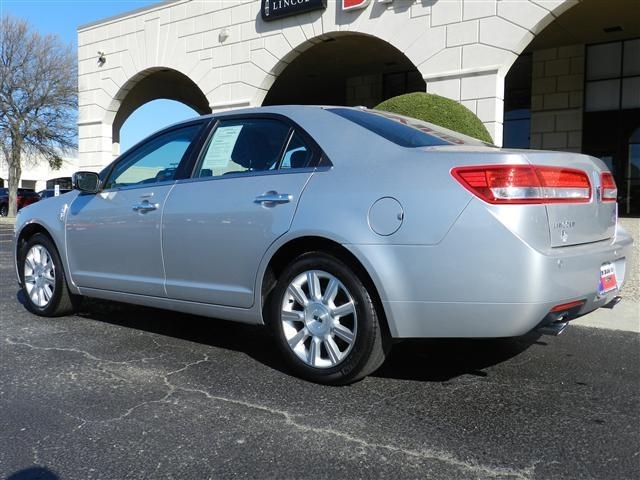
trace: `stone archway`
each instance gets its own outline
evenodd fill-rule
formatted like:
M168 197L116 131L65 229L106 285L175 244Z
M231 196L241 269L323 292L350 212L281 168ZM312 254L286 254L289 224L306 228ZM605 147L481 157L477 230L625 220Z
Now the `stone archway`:
M201 115L211 113L207 98L195 82L185 75L175 70L164 68L152 68L140 73L127 82L120 90L113 100L110 110L113 114L106 120L111 120L113 145L120 143L120 131L124 123L131 114L141 106L151 101L159 99L166 99L180 102L190 107Z
M263 105L283 104L287 103L308 104L361 105L372 107L386 99L403 93L426 90L426 85L419 71L407 57L394 46L376 37L359 33L336 33L313 45L300 54L290 62L274 82L264 100Z

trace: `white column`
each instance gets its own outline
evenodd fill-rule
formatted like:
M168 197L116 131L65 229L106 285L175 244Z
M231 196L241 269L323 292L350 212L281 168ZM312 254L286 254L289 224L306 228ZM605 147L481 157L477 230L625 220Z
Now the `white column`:
M488 130L496 145L501 146L503 141L504 101L504 76L497 67L485 69L474 69L458 72L425 77L427 92L443 96L458 101L478 116Z

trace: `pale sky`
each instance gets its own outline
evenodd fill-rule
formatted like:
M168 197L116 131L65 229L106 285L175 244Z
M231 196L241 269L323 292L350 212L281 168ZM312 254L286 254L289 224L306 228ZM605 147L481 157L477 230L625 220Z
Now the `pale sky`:
M9 15L26 20L34 30L42 34L54 34L60 37L63 43L68 44L77 49L77 28L109 17L163 2L144 0L0 0L0 16ZM188 107L177 102L166 100L156 100L142 106L127 119L121 131L121 153L125 150L154 131L185 118L196 117L197 113Z

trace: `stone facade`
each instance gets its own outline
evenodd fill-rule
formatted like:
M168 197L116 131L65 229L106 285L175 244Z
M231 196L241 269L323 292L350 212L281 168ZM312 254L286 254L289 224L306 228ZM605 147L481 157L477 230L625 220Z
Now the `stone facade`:
M212 111L261 104L274 81L292 60L316 43L337 34L363 34L377 37L403 52L425 79L427 91L458 100L479 116L493 137L496 144L502 144L504 78L515 59L537 34L564 11L576 4L578 0L414 0L372 1L362 10L342 11L340 1L328 1L326 9L267 22L260 18L260 2L255 0L175 0L79 28L78 34L79 70L79 154L82 168L98 168L110 161L119 151L114 139L114 119L128 92L150 72L169 69L188 77L204 94ZM354 97L366 95L365 88L376 88L372 80L354 78ZM101 66L97 59L97 52L104 52L105 61ZM356 93L358 81L362 88Z
M535 51L533 55L532 81L531 148L580 152L582 144L582 133L585 49L583 44Z

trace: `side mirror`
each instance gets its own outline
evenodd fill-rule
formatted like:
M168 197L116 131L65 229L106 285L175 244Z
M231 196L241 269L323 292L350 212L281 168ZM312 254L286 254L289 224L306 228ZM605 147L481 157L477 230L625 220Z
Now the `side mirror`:
M73 188L87 193L98 193L100 185L100 180L98 174L94 172L81 171L73 174L72 177L72 184Z

